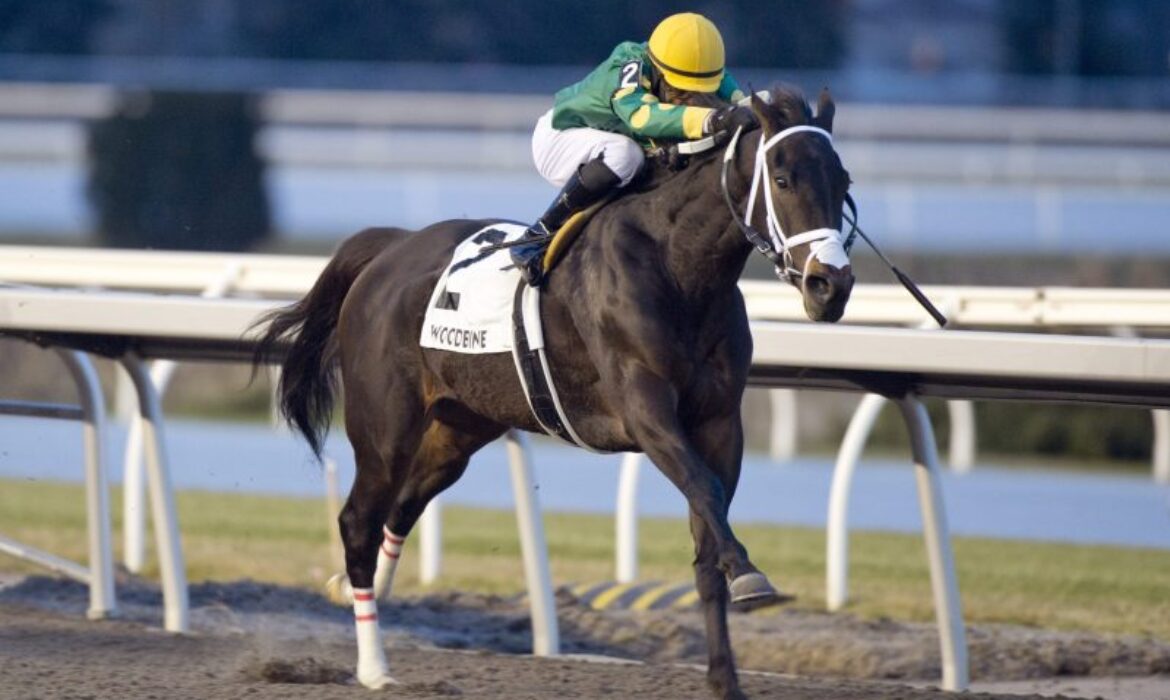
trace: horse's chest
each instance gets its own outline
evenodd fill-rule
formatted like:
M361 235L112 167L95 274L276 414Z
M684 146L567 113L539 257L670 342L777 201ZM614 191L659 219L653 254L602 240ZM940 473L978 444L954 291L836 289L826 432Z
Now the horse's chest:
M715 361L708 359L695 364L694 369L682 384L680 394L703 405L719 402L730 395L737 395L743 391L743 385L736 372L731 371L726 362L721 360Z

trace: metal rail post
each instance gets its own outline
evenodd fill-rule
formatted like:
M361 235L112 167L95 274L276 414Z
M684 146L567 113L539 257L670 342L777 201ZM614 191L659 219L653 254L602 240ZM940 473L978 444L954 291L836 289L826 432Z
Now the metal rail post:
M145 565L146 553L146 487L143 454L143 421L139 416L130 418L123 464L123 562L127 569L134 573L140 573ZM167 359L151 363L149 375L157 393L164 393L176 367L176 363Z
M840 610L848 600L848 504L853 476L858 462L881 409L887 400L876 394L866 394L856 408L838 452L832 479L826 530L826 604L829 611ZM952 469L961 473L969 471L973 465L975 448L975 427L973 406L970 401L954 400L947 403L951 424L950 461ZM947 314L953 313L955 299L948 299L944 306ZM919 327L934 330L933 320L926 320Z
M944 505L939 487L937 450L926 409L916 397L910 396L897 401L909 431L930 568L943 663L942 688L949 690L962 690L968 686L968 669L965 633ZM851 484L857 463L874 423L887 399L875 394L867 394L854 413L840 448L832 480L827 527L827 550L826 601L829 611L840 610L848 600L848 535L847 514Z
M923 404L912 394L897 401L910 434L911 444L927 551L930 567L932 588L939 631L943 670L942 689L950 691L963 691L969 685L969 672L965 632L948 526L940 484L937 451L929 417Z
M552 587L547 548L527 438L516 430L509 430L505 438L508 452L521 546L525 569L533 632L533 654L537 656L559 655L559 629L556 616L555 599Z
M155 530L164 602L164 629L174 632L185 632L189 629L188 596L183 555L172 486L166 457L161 404L150 376L142 360L135 355L129 353L120 360L130 375L137 392L143 435L144 450L150 495L152 519Z
M129 571L139 573L145 564L145 520L146 516L143 453L143 423L131 416L123 464L123 561ZM220 277L203 290L200 296L207 299L223 298L238 282L244 268L241 261L233 261L225 267ZM177 366L176 362L169 360L158 360L150 363L150 377L159 396L164 394Z
M773 389L768 392L770 398L771 412L770 455L773 460L779 462L789 461L796 457L798 448L798 440L796 400L796 391L792 389Z
M973 402L965 400L951 400L946 402L950 427L948 464L951 469L958 473L967 473L973 468L975 459L976 445L976 429Z
M104 408L100 383L92 363L87 356L78 351L57 348L57 353L68 368L78 389L80 406L82 413L85 461L90 600L87 615L90 619L103 619L116 610L107 481L104 468L101 435L105 423Z
M632 452L623 454L620 470L615 519L615 535L616 581L620 583L629 583L635 581L638 575L638 532L637 493L642 454Z
M326 519L330 553L333 563L341 572L346 570L345 554L338 523L341 507L338 467L336 460L329 456L325 456L323 460L323 470L325 491Z
M1162 409L1156 409L1151 412L1154 426L1153 469L1153 475L1156 482L1164 484L1170 484L1170 410Z
M876 419L888 400L878 394L866 394L853 414L839 449L832 477L827 521L826 544L826 600L828 611L839 611L848 600L848 506L852 480L859 460Z
M82 421L86 507L88 567L22 543L0 535L0 551L60 573L86 584L89 590L88 619L102 619L116 612L116 601L107 486L101 437L105 424L104 403L100 382L89 358L79 351L53 348L70 372L78 391L78 405L12 401L0 401L0 414Z

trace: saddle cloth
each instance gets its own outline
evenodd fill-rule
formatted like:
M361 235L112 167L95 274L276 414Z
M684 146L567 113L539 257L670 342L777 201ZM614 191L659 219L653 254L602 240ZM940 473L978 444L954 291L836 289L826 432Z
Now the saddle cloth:
M437 282L426 311L420 341L421 347L470 354L510 352L530 409L545 433L557 436L570 443L592 450L575 432L560 402L545 350L540 312L540 290L524 283L518 270L513 267L508 249L484 251L484 247L516 239L524 233L525 226L505 223L492 225L479 231L457 246L450 263Z
M487 246L517 239L522 235L526 227L520 224L502 223L484 228L458 245L447 268L439 278L427 307L420 340L421 347L470 354L511 352L513 347L512 328L513 297L521 278L519 270L513 267L508 248L486 253L481 249Z

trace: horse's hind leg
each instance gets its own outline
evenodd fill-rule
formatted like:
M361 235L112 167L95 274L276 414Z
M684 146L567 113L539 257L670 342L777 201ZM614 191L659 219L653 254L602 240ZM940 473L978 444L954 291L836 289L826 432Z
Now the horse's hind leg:
M440 417L429 424L411 468L410 477L400 493L387 521L387 531L405 536L409 534L431 500L456 482L463 473L472 454L504 432L504 427L477 417L470 419L452 416L451 412L439 409Z
M412 465L383 529L383 541L378 553L373 589L375 601L389 599L399 559L406 539L431 500L455 482L462 474L472 454L502 433L504 427L491 424L459 429L439 421L433 421L428 427ZM336 602L348 604L353 602L352 590L343 576L337 575L328 584L330 598Z
M355 481L338 521L346 556L346 566L354 610L358 651L357 678L362 685L373 689L396 683L390 675L378 622L377 605L373 588L379 550L384 538L383 528L392 506L405 485L409 468L422 437L426 422L421 399L402 383L375 402L370 396L358 397L361 387L347 394L347 431L354 448L356 467Z
M375 600L384 600L389 596L392 583L405 542L405 535L396 533L388 526L383 526L383 539L378 551L372 588ZM353 588L348 576L345 572L335 574L326 582L325 592L329 600L338 606L350 606L354 603Z
M379 688L396 682L390 677L377 616L377 586L389 591L402 543L431 499L458 479L465 469L471 454L504 431L502 427L482 422L463 428L456 428L436 418L425 422L425 431L417 428L401 436L400 447L412 447L415 453L408 458L396 448L391 459L382 459L385 469L362 469L362 451L355 446L355 453L358 457L358 479L340 519L347 555L347 568L352 591L358 647L357 678L366 687ZM375 475L363 479L363 474Z
M353 605L358 653L356 677L361 684L370 688L380 688L397 682L390 675L378 622L378 614L373 585L379 548L383 538L382 527L400 484L397 480L392 480L381 459L355 448L357 471L353 488L339 518L339 524L345 549L348 580L346 588Z

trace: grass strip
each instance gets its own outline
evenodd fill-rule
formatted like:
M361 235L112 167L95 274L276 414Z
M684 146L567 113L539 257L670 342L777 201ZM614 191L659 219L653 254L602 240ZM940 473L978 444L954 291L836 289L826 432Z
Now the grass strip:
M1170 551L956 537L954 547L965 618L970 622L1001 622L1049 628L1137 634L1170 641ZM331 561L328 516L323 500L191 491L176 494L189 578L193 581L250 578L316 589L339 567ZM850 537L851 611L864 617L930 622L934 615L925 550L919 535L855 531ZM449 507L444 510L444 574L433 589L457 589L506 594L522 592L524 580L514 514L506 511ZM83 562L86 548L83 488L78 484L0 479L0 533L57 554ZM797 607L824 609L825 536L822 530L742 523L735 528L755 561L777 585L798 595ZM613 518L605 516L549 512L544 518L555 583L603 582L613 577ZM692 544L683 520L644 518L639 525L641 578L681 583L691 579ZM395 591L407 594L421 592L412 543L408 541ZM120 558L121 491L111 490L115 548ZM39 572L32 566L0 554L0 572ZM144 574L158 576L153 560Z

